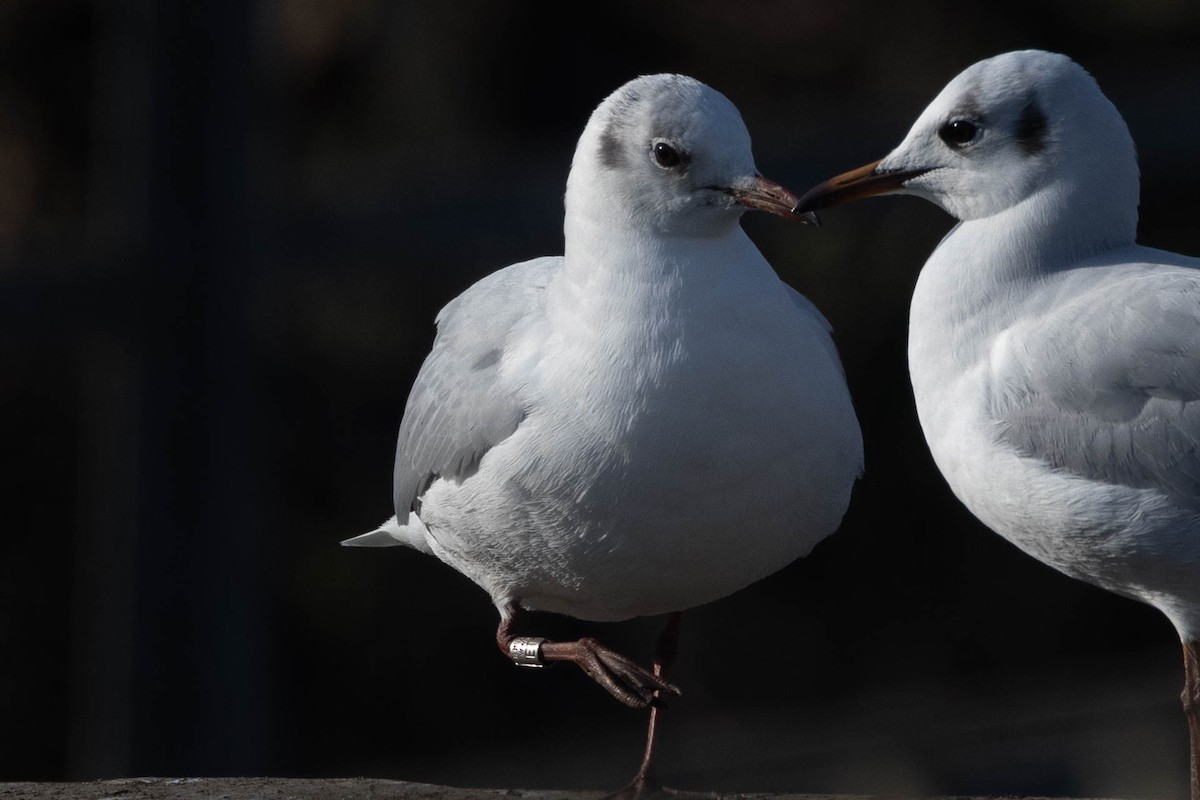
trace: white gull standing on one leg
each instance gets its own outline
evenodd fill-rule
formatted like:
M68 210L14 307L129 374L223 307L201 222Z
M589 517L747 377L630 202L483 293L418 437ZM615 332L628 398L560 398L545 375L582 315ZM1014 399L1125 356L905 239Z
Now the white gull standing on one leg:
M593 113L578 143L565 191L565 255L517 263L486 277L448 304L437 317L438 335L409 395L399 435L394 477L394 519L346 545L406 545L436 556L487 590L501 615L498 644L518 664L572 661L625 704L644 708L662 691L678 692L663 676L681 610L727 596L804 555L839 526L862 466L862 438L828 323L811 303L782 282L738 224L747 207L794 219L795 196L757 173L741 115L722 94L685 75L652 75L632 80L603 101ZM653 673L590 639L559 643L515 634L520 609L550 611L601 622L672 612ZM648 779L656 707L643 765L633 786L640 790Z
M1139 183L1134 145L1124 121L1087 71L1062 54L1021 50L978 62L956 77L920 116L903 142L888 157L820 184L802 198L801 210L816 209L871 195L898 193L923 196L961 221L936 248L921 271L912 299L909 341L910 372L919 418L935 461L958 498L982 521L1028 553L1069 575L1155 606L1168 617L1182 638L1185 669L1184 705L1191 733L1192 798L1200 796L1200 260L1135 244Z

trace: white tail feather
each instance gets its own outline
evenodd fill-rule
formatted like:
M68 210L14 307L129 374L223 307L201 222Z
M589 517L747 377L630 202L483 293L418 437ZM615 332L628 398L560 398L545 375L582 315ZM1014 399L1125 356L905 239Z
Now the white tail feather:
M415 514L410 514L408 523L402 526L398 522L397 517L393 516L375 530L341 541L342 546L363 547L375 547L408 546L426 553L432 552L426 539L427 530Z
M395 516L393 516L375 530L341 541L342 546L365 547L377 547L398 546L408 543L399 537L400 527Z

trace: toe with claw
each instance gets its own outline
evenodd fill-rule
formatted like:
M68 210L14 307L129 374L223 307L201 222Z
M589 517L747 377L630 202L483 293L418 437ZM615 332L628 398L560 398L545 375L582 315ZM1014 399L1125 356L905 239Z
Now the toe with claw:
M659 702L656 692L678 696L682 693L677 687L626 657L608 648L591 638L583 638L575 642L544 642L541 647L542 658L548 662L567 661L574 663L618 700L633 708L643 708Z

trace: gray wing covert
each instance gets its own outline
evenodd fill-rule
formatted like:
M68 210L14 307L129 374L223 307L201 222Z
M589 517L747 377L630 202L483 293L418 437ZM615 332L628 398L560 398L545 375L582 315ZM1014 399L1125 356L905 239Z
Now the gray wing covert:
M541 316L546 284L561 265L561 257L544 257L509 266L480 280L445 306L437 316L437 333L430 353L422 365L408 397L398 437L394 471L394 506L398 519L405 520L423 492L437 476L461 481L474 473L484 453L513 433L527 411L515 385L500 381L500 361L512 338Z
M841 372L844 381L846 378L845 371L835 343L832 337L832 325L812 301L785 282L781 281L786 288L792 301L798 310L814 319L826 335L821 337L821 343Z
M1185 506L1200 510L1200 270L1153 266L1137 274L1080 292L1051 318L1032 321L1015 329L995 346L992 356L995 405L992 411L1000 426L1000 435L1021 453L1088 479L1143 488L1160 488Z

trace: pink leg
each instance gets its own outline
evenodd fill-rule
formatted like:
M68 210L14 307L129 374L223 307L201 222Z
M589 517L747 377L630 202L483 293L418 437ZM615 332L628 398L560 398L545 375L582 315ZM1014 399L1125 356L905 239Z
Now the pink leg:
M640 794L646 788L663 788L654 775L653 760L656 750L660 729L660 715L666 706L655 704L651 707L645 748L642 762L630 786L637 787L636 793ZM673 612L669 617L656 646L653 669L656 677L665 680L667 671L676 661L682 616L681 612Z
M665 709L656 694L651 710L643 759L638 771L631 782L621 789L607 796L606 800L645 800L649 798L714 798L718 796L713 793L696 792L673 789L663 786L655 774L654 761L661 728L661 716ZM682 616L681 612L674 612L669 617L666 625L657 643L654 662L654 674L659 678L665 680L667 672L676 659Z

